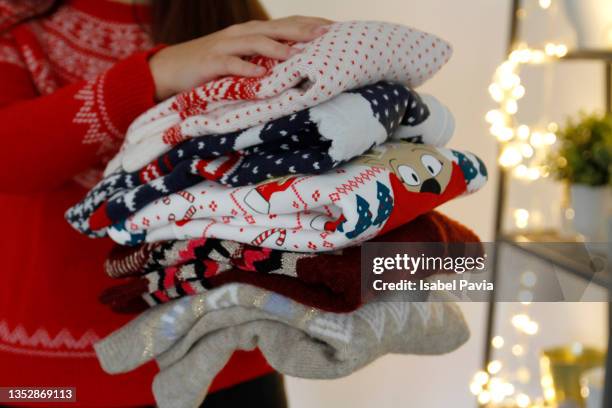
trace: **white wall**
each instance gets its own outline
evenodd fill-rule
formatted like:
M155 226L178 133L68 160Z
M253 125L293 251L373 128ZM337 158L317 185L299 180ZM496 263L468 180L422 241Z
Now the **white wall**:
M509 0L293 0L262 0L274 17L297 14L321 16L336 20L363 19L390 21L409 25L434 33L451 42L454 47L453 59L421 90L435 95L448 106L455 115L457 127L451 146L472 151L480 156L491 170L495 169L496 146L483 119L486 112L494 107L487 91L494 70L504 57L507 39L510 7ZM481 363L485 305L472 303L462 305L473 335L469 342L459 350L449 355L436 357L388 356L347 378L333 381L311 381L288 378L287 383L291 408L330 407L378 407L413 407L418 408L475 407L475 402L468 390L469 381ZM441 210L472 228L486 241L492 238L496 176L493 172L489 185L476 195L457 200L444 206ZM571 81L571 92L561 93L559 101L573 105L600 103L597 89L590 93L583 93L582 76L580 81ZM586 319L601 325L604 307L599 307ZM594 68L588 67L577 74L591 74L586 87L592 85ZM557 341L553 325L550 342ZM585 327L585 316L575 318ZM562 323L572 325L567 319ZM576 78L573 72L569 78ZM567 76L560 79L567 82Z

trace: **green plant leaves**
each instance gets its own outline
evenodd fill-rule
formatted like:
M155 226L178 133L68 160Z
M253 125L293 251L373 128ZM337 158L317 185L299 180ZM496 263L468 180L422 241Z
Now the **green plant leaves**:
M580 113L578 122L568 119L565 127L557 132L558 149L549 156L549 165L556 178L574 183L594 186L611 185L610 172L612 168L612 114L603 115Z

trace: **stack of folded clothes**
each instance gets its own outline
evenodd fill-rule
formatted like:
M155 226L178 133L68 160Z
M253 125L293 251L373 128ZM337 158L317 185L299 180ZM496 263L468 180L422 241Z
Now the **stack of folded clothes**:
M433 35L398 25L374 22L335 23L325 35L309 43L295 44L303 52L283 62L257 57L251 60L269 69L263 78L226 77L170 99L135 120L118 155L109 163L104 179L65 215L77 230L92 237L108 236L118 243L105 264L107 274L122 281L102 294L101 300L118 312L145 311L140 317L99 344L98 354L106 371L123 373L155 357L162 368L153 387L160 406L192 406L203 398L203 391L234 350L260 348L272 366L283 373L308 378L330 378L346 375L385 353L441 353L453 350L467 339L468 333L460 311L453 304L419 303L362 303L360 285L360 244L366 241L391 242L479 242L469 229L432 210L443 203L484 186L487 175L483 162L473 154L444 148L454 130L454 117L434 96L420 95L413 90L435 74L451 55L450 45ZM188 372L194 381L179 381Z

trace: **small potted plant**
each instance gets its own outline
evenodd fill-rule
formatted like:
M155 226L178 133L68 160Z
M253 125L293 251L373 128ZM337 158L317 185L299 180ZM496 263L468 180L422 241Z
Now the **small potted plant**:
M577 232L593 240L605 240L610 202L610 188L611 184L610 171L612 167L612 114L601 115L581 113L578 121L569 118L564 127L557 132L557 149L550 155L550 166L553 173L558 179L565 181L570 184L572 205L574 212L573 226Z

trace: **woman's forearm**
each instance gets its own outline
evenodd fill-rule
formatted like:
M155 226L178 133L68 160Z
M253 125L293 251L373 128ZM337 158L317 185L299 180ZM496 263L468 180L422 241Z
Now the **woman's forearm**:
M155 104L155 88L148 62L149 57L154 51L137 54L118 63L106 72L91 80L75 83L46 96L32 97L32 84L21 79L13 66L0 64L0 86L3 96L0 102L0 139L3 143L0 153L0 191L20 193L47 190L61 185L79 173L100 163L104 156L112 154L120 143L130 123L140 114ZM12 71L12 75L3 75L3 70Z

